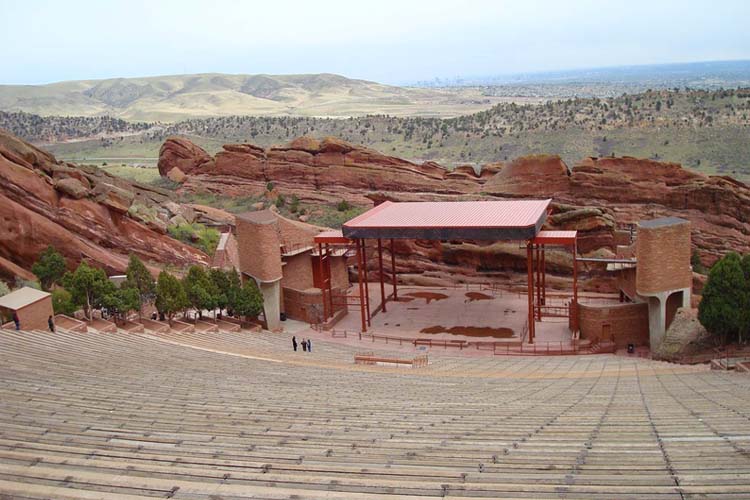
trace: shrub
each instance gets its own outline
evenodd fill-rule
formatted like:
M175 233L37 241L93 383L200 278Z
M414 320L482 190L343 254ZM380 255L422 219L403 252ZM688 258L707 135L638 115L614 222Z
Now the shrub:
M735 340L742 342L742 333L748 329L750 312L750 255L742 259L735 253L730 253L714 264L709 273L707 282L703 289L702 298L698 311L698 318L701 324L711 333L719 336L722 343Z
M58 283L66 271L66 265L65 260L61 254L51 245L40 254L38 260L32 267L32 271L39 279L44 290L49 290L51 286Z
M52 291L52 300L53 310L55 314L73 315L77 309L77 308L73 301L71 293L62 288L58 288Z
M351 209L352 207L349 203L349 202L345 200L341 200L337 205L337 210L340 212L345 212Z
M169 232L172 237L178 240L196 247L203 251L209 255L213 255L220 238L220 234L216 229L208 227L199 223L183 224L170 227Z

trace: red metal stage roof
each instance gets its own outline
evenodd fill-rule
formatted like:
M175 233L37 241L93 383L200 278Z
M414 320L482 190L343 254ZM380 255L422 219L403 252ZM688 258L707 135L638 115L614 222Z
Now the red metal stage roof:
M571 231L549 230L541 230L531 242L535 244L555 245L574 246L576 243L577 235L577 231L573 230Z
M535 237L546 219L547 209L551 200L538 200L471 201L463 202L405 202L401 203L385 202L344 224L342 230L344 236L350 238L392 238L446 240L456 239L497 240L525 240Z
M352 242L348 238L344 237L341 230L330 230L321 232L314 237L314 242L317 244L347 244Z

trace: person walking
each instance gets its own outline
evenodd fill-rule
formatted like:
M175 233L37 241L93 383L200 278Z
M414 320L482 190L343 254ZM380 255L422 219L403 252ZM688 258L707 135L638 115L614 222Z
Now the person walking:
M308 352L312 352L312 348L311 339L307 339L307 346Z
M15 325L15 330L18 331L20 330L20 320L16 311L14 311L12 317L12 319Z
M297 350L298 344L295 336L293 336L292 339L293 350L296 352Z
M55 333L55 326L53 318L54 317L50 315L48 318L48 324L49 330L53 333Z
M307 352L307 341L303 339L301 343L302 345L303 351Z

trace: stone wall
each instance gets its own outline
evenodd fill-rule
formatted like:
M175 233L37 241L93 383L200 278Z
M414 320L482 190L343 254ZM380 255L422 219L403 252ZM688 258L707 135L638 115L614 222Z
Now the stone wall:
M658 221L644 221L639 226L636 242L637 267L636 280L636 287L639 294L648 295L659 292L689 288L692 286L692 271L690 261L691 253L690 222L674 218L676 222L648 225Z
M280 243L277 230L276 217L268 211L261 211L239 215L236 220L237 228L237 241L239 253L240 267L242 272L264 282L268 282L280 279L282 275L280 248Z
M304 252L299 254L283 258L284 263L283 270L282 287L300 290L306 290L313 287L313 274L312 261L310 252Z
M285 313L289 318L313 324L318 324L322 322L323 312L322 294L319 288L311 288L304 290L298 290L286 287L282 289L284 308ZM346 290L338 289L333 289L333 295L339 295L344 294ZM341 305L338 306L334 305L334 313L346 308Z
M624 304L598 305L579 304L579 313L581 338L599 341L614 340L618 348L625 348L630 343L637 345L649 345L649 328L648 307L647 303L626 303Z
M20 322L20 328L23 330L36 330L34 329L48 331L48 320L49 316L54 315L53 311L51 295L41 299L18 310L17 312Z

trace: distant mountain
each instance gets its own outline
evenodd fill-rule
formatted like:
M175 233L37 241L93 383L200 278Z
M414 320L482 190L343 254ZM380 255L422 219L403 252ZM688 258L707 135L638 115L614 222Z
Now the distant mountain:
M40 85L0 85L0 110L29 112L43 116L109 116L134 121L174 121L194 117L239 115L278 116L327 116L342 117L378 114L421 116L454 116L487 108L497 101L491 97L475 96L443 90L394 87L364 80L351 79L334 74L272 75L195 74L153 77L71 81Z

